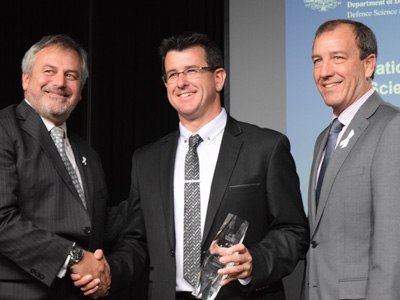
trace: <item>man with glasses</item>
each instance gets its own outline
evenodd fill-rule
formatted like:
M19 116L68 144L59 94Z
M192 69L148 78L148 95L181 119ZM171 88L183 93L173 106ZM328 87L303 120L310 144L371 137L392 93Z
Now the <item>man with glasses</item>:
M150 145L136 151L133 156L129 215L131 219L144 219L150 258L149 299L194 299L191 293L196 282L200 263L229 212L250 222L244 242L223 250L220 262L224 264L232 262L234 266L218 270L220 275L228 275L223 281L217 299L285 299L281 278L290 274L304 254L308 244L308 227L299 190L299 182L287 137L279 133L235 120L221 106L220 93L224 85L226 74L220 49L203 34L194 33L189 35L173 36L162 41L160 48L162 63L163 78L170 104L176 109L180 121L178 130Z

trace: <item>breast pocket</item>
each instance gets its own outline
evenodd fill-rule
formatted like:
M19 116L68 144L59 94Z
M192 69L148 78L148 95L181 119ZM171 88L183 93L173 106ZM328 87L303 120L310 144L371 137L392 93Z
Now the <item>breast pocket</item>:
M344 199L349 199L349 201L353 200L356 196L358 200L359 198L363 197L367 200L365 193L369 193L370 189L369 187L370 181L369 174L364 173L364 167L355 167L341 170L335 179L335 182L332 191L333 194L336 190L339 193L337 197Z
M260 199L264 198L264 195L261 183L252 183L250 184L242 184L234 185L230 185L224 198L224 202L225 206L230 208L232 213L241 213L245 214L259 207L262 209L260 206L260 202L262 203L265 201L260 201Z
M346 169L340 171L338 174L338 177L345 177L358 175L362 175L364 172L364 167L358 167L354 168Z
M235 193L246 193L254 191L257 191L260 187L260 183L252 183L250 184L242 184L229 186L228 191L228 192Z

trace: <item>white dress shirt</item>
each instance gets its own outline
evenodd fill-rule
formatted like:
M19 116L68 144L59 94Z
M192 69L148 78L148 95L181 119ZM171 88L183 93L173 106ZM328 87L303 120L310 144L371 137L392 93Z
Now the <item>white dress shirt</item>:
M220 148L223 135L227 120L226 110L222 109L221 113L213 120L196 132L204 140L199 145L197 149L199 158L200 176L201 219L201 226L202 236L205 221L211 186ZM190 136L194 134L187 129L180 123L179 125L180 133L176 154L174 174L174 202L175 222L176 250L175 254L176 258L176 266L177 270L176 277L176 291L192 291L193 287L183 278L183 251L184 219L184 177L185 157L188 150L188 141Z

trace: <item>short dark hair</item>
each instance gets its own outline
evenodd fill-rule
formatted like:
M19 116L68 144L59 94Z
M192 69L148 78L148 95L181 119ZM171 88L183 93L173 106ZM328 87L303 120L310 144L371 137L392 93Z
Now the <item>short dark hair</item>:
M360 51L360 59L362 60L369 56L367 55L374 54L377 58L378 54L377 43L376 37L372 30L367 26L363 23L347 19L336 19L327 21L321 25L320 25L315 34L314 40L323 33L335 30L338 26L343 24L347 24L351 26L356 37L356 42L358 47ZM374 72L371 77L373 80L374 76Z
M45 36L39 41L33 45L31 47L25 54L22 61L21 66L22 72L31 75L34 63L35 63L36 55L39 51L47 47L54 46L59 47L62 49L72 50L76 51L80 58L81 62L81 70L82 74L81 83L81 87L83 87L89 74L88 68L87 57L87 53L82 46L81 46L69 36L62 34L55 35L51 35Z
M161 44L159 48L159 53L161 57L162 71L165 76L165 58L168 52L173 51L181 51L198 46L203 48L205 51L205 58L209 67L217 68L215 67L223 67L223 58L222 53L218 45L213 41L209 39L207 35L199 33L185 33L180 35L174 35L168 38L162 40Z

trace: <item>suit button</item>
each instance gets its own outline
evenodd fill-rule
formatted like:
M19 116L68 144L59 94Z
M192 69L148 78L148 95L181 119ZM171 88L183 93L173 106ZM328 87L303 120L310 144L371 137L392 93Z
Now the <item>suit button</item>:
M89 227L85 227L83 230L84 234L88 236L91 235L91 228Z
M39 278L42 280L46 279L44 278L46 277L42 274L40 274Z
M312 248L316 248L318 244L316 241L311 241L311 246Z
M171 252L171 256L174 257L175 257L175 253L173 249L171 249L170 252Z

